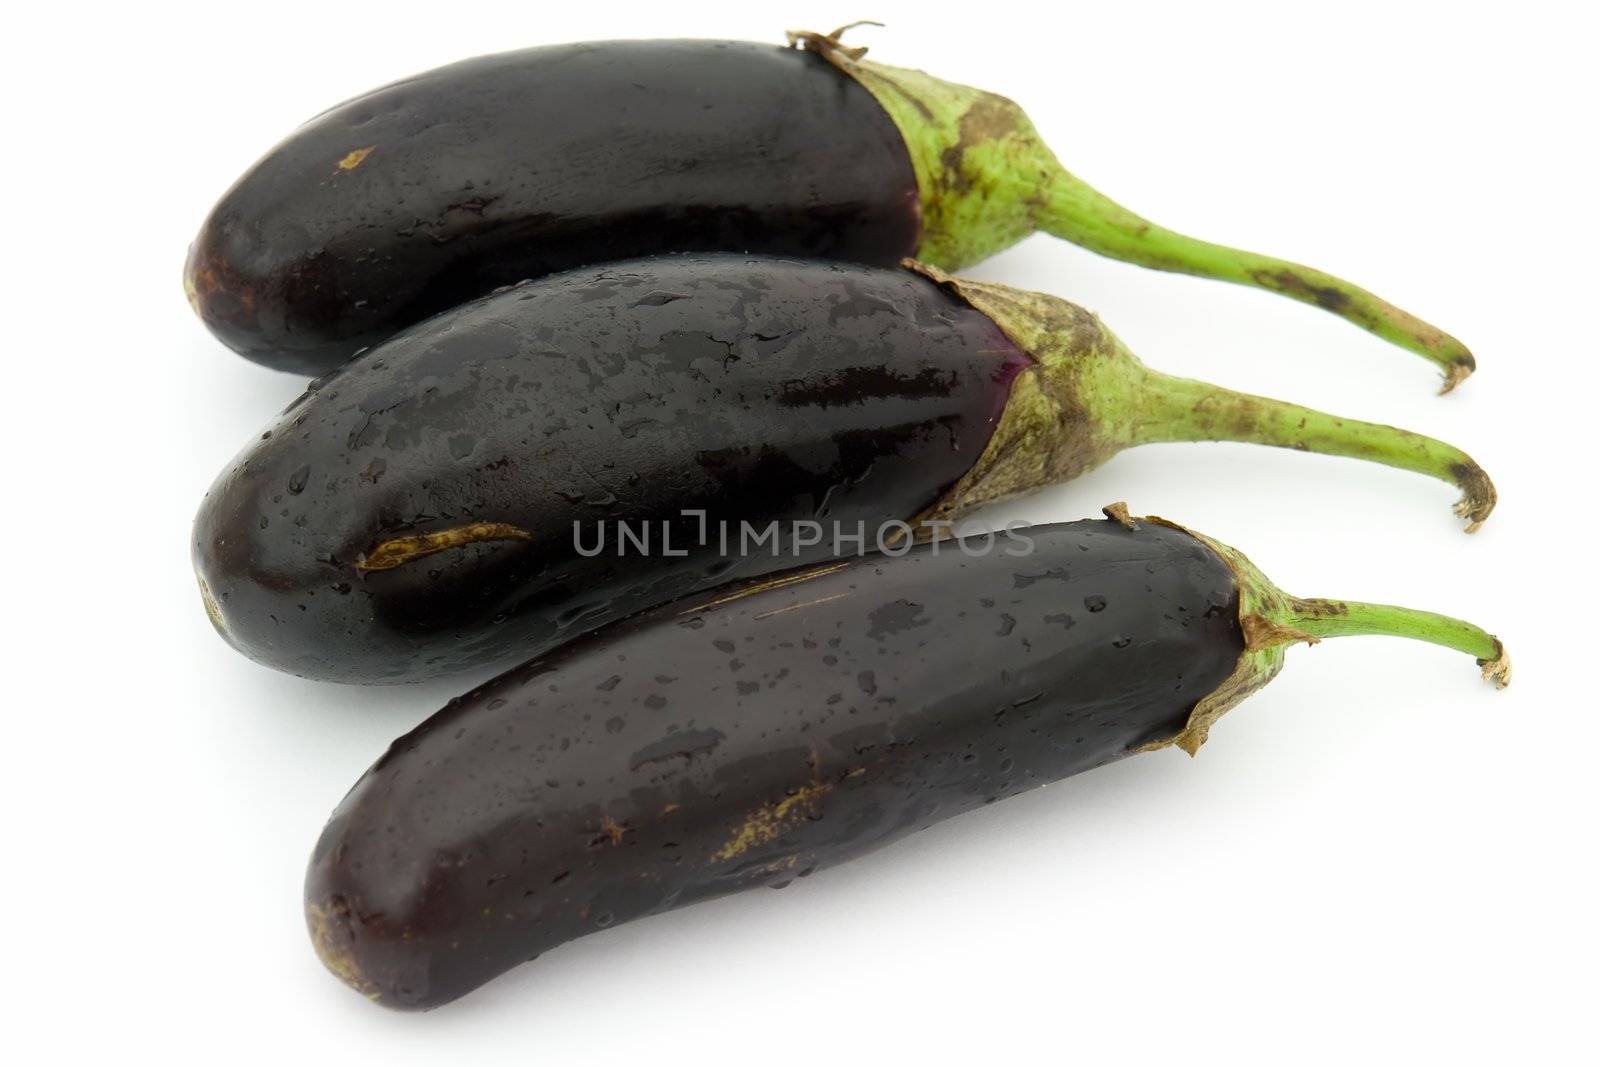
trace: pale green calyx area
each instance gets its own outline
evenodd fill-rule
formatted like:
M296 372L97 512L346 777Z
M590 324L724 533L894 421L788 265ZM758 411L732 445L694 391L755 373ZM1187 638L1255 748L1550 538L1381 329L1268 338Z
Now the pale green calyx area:
M845 27L828 35L791 31L789 43L816 51L865 87L894 121L906 141L919 189L923 228L917 259L953 271L988 257L1039 229L1106 256L1151 268L1228 281L1271 291L1323 308L1435 364L1443 374L1446 393L1472 373L1476 362L1459 340L1365 290L1325 272L1277 258L1202 241L1156 225L1102 195L1064 168L1018 105L1003 96L941 80L922 72L864 60L865 48L847 48L838 40Z
M1124 503L1105 508L1106 517L1132 527L1142 523L1160 524L1182 531L1213 550L1233 572L1239 594L1239 622L1245 645L1233 673L1215 690L1197 702L1180 732L1139 747L1138 752L1177 746L1193 756L1206 741L1213 725L1228 711L1272 680L1283 667L1286 649L1297 642L1316 643L1326 637L1376 635L1409 638L1443 646L1474 656L1484 679L1502 690L1509 684L1512 666L1501 640L1469 622L1429 612L1395 606L1348 601L1296 598L1281 591L1236 549L1160 517L1131 518Z
M983 452L964 476L918 518L948 521L977 507L1071 479L1096 467L1123 449L1150 443L1221 441L1252 443L1364 460L1427 475L1457 486L1463 494L1455 509L1473 533L1492 512L1497 496L1488 475L1468 454L1444 442L1398 428L1339 417L1301 406L1149 370L1093 313L1060 298L992 283L955 278L934 267L907 260L905 266L938 283L993 320L1009 339L1036 361L1015 378L1007 402Z

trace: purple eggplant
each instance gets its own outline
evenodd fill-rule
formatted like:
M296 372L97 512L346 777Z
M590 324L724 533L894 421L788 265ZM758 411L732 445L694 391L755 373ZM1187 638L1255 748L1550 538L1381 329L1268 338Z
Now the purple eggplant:
M259 661L303 676L349 682L404 682L526 656L607 621L727 580L796 566L850 549L833 534L875 542L889 523L925 536L978 506L1082 474L1128 446L1159 441L1243 440L1365 459L1433 475L1465 491L1458 510L1476 526L1494 506L1494 487L1464 452L1427 438L1147 370L1090 312L1052 297L915 270L712 254L662 257L567 273L514 287L430 320L365 354L303 395L222 474L202 505L194 528L194 560L211 617L234 646Z
M1158 519L1134 520L1111 508L1116 520L1031 527L995 539L927 542L897 555L836 561L674 602L600 630L515 669L450 704L394 744L339 804L314 851L306 880L307 922L320 957L345 982L385 1006L421 1010L449 1002L520 963L598 929L755 886L782 885L984 804L1141 752L1173 745L1195 753L1219 717L1278 673L1288 644L1347 634L1387 634L1431 641L1476 656L1486 678L1504 686L1511 668L1500 641L1472 624L1399 607L1287 597L1234 550Z
M834 35L792 34L798 49L719 41L632 41L562 45L481 57L411 77L339 105L302 126L248 170L212 210L190 250L184 285L201 318L224 343L253 360L284 370L319 375L407 326L503 285L583 265L666 252L727 251L823 257L889 267L908 255L953 271L1042 230L1118 259L1267 289L1325 308L1432 361L1453 385L1472 371L1473 359L1462 343L1363 290L1314 269L1189 238L1149 223L1065 171L1019 107L1002 97L866 60Z

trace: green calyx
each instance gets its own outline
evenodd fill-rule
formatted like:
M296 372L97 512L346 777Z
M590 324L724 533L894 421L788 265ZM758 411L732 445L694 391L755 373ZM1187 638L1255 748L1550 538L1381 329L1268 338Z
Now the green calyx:
M790 44L816 51L867 89L890 116L905 139L920 190L922 234L917 259L953 271L1003 250L1038 229L1106 256L1152 268L1227 281L1275 292L1329 311L1435 364L1443 374L1446 393L1473 372L1476 362L1462 342L1371 293L1324 272L1284 260L1198 240L1155 225L1097 192L1064 168L1018 105L999 95L937 79L925 73L863 60L866 48L847 48L839 42L846 26L827 35L791 31Z
M1040 218L1056 172L1064 174L1022 110L1004 97L938 79L919 71L892 67L859 59L864 49L845 51L821 46L817 50L865 87L888 113L905 138L919 188L922 220L918 259L953 270L987 258L1041 228Z
M976 507L1070 479L1095 468L1123 449L1149 443L1219 441L1252 443L1365 460L1428 475L1458 487L1463 495L1455 510L1474 532L1492 512L1497 496L1488 475L1469 455L1444 442L1397 428L1343 418L1301 406L1159 373L1146 367L1094 314L1063 299L995 284L955 278L933 267L907 260L905 265L942 285L993 320L1011 340L1037 362L1016 378L999 421L984 451L967 473L920 518L946 521Z
M1287 646L1302 642L1314 644L1326 637L1376 635L1409 638L1447 647L1474 656L1484 679L1499 688L1508 686L1513 667L1500 639L1464 620L1403 607L1358 602L1293 597L1278 589L1240 551L1160 517L1130 518L1123 503L1105 508L1107 517L1134 527L1141 522L1167 526L1184 532L1213 550L1233 571L1239 593L1239 621L1245 644L1234 671L1218 688L1195 704L1182 730L1171 737L1142 745L1137 752L1178 746L1193 757L1208 738L1211 728L1225 713L1272 680L1283 667Z

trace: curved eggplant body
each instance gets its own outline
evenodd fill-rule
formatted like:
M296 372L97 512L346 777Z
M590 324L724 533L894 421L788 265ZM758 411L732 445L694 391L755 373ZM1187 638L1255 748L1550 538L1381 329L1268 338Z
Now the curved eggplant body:
M811 52L736 42L662 41L561 45L488 56L440 68L358 97L313 119L261 159L214 207L191 250L185 277L191 300L212 331L229 346L266 366L312 374L328 371L402 328L503 285L582 265L668 251L726 250L791 254L891 265L918 247L919 191L904 139L887 113L857 81Z
M919 545L904 555L832 563L660 607L556 649L459 699L394 744L339 805L314 852L307 879L308 922L325 963L354 987L391 1007L428 1008L452 1000L523 961L596 929L753 886L782 884L983 804L1105 763L1181 730L1192 707L1231 675L1244 649L1235 575L1211 548L1173 527L1094 521L1027 529L1028 544L1002 539L980 558L948 542Z
M307 677L356 682L408 681L538 652L578 631L732 578L784 569L835 554L831 535L808 547L790 524L808 520L873 537L886 521L914 519L973 465L991 436L1017 373L1033 364L988 317L921 275L835 264L704 255L660 258L571 273L516 287L437 317L368 353L300 398L213 486L195 521L194 561L214 619L234 646L257 660ZM782 545L758 539L772 522L781 523Z

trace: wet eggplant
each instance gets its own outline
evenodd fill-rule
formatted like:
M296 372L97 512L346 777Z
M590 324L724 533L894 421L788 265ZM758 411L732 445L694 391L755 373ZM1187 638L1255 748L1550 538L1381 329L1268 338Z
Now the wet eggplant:
M1474 359L1459 341L1347 282L1304 266L1196 240L1156 226L1099 194L1064 169L1018 106L1002 97L868 61L836 34L791 34L795 49L722 41L628 41L536 48L459 62L370 92L313 118L255 164L218 202L191 247L183 278L191 303L216 336L246 357L282 370L320 374L413 323L506 284L583 265L664 252L716 250L825 257L887 267L909 255L951 271L1005 248L1038 228L1116 259L1268 289L1323 308L1433 361L1451 386L1471 372Z
M598 631L513 670L455 701L393 744L334 811L310 859L305 902L312 941L329 969L383 1006L421 1010L447 1003L522 962L595 930L750 887L784 884L986 803L1141 752L1173 745L1195 753L1220 715L1276 675L1288 644L1344 634L1386 634L1427 640L1477 656L1485 677L1504 686L1511 670L1500 641L1471 624L1404 608L1285 596L1233 549L1173 525L1108 508L1113 520L1027 528L1005 538L924 543L900 555L836 561L676 602Z
M628 262L530 281L437 317L374 349L305 393L215 483L197 515L192 552L208 612L231 644L260 662L308 677L351 682L403 682L525 656L615 618L735 578L784 569L851 549L832 532L873 543L892 522L924 534L980 505L1076 476L1132 445L1160 441L1236 440L1349 456L1434 475L1465 491L1458 511L1475 525L1489 514L1495 494L1486 474L1462 451L1428 438L1148 371L1090 312L1054 298L932 272L704 253ZM813 541L804 523L828 529Z

